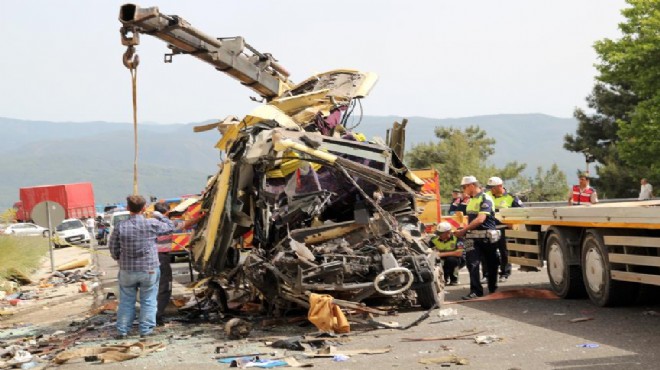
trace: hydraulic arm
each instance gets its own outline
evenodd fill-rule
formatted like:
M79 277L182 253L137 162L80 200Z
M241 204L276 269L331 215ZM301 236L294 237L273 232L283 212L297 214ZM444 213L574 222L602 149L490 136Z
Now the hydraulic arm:
M207 35L193 27L179 16L162 14L157 7L142 8L134 4L126 4L120 7L119 21L124 25L121 29L122 43L127 46L139 45L139 33L149 34L166 42L173 53L165 55L165 62L171 62L174 54L189 54L212 65L218 70L228 74L250 88L268 101L279 96L285 91L291 89L294 85L288 80L289 72L277 63L271 54L259 52L244 41L243 37L215 38Z

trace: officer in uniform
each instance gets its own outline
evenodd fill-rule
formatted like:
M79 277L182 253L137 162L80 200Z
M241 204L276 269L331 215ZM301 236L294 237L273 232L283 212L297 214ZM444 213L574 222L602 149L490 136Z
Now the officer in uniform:
M499 239L499 232L496 228L493 201L491 197L482 191L477 180L474 176L464 176L461 182L462 189L471 197L467 207L468 224L465 228L459 229L453 234L459 237L467 237L475 243L473 248L466 247L467 266L470 274L470 293L461 299L470 300L483 296L484 292L480 280L480 259L483 254L488 266L488 288L490 293L494 293L497 289L497 268L498 264L496 247Z
M464 253L464 245L463 240L458 238L451 233L452 227L448 222L440 222L437 226L434 235L430 240L429 245L434 248L437 253L437 257L441 258L445 280L447 285L453 286L458 284L458 274L461 267L465 266Z
M492 197L494 202L496 212L504 208L523 207L523 204L517 196L509 194L503 186L503 182L501 178L497 177L492 177L488 179L487 184L491 189L485 193ZM500 257L500 271L499 282L504 282L511 276L511 265L508 261L508 251L504 234L504 229L500 228L502 234L498 243L498 249ZM501 224L496 218L498 225Z
M453 189L452 192L452 198L450 206L448 212L449 215L453 215L458 209L459 204L462 202L463 198L463 193L458 189Z
M579 184L573 186L571 193L569 194L568 205L587 205L594 204L598 203L598 199L596 189L595 189L589 185L589 177L588 173L583 173L579 175Z

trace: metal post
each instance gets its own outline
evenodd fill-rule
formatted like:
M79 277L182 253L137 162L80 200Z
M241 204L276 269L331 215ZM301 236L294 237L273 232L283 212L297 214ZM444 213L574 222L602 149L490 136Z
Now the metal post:
M50 210L51 202L47 200L46 204L46 208L48 224L49 236L48 240L49 240L50 259L51 265L51 273L55 272L54 260L53 239L53 231Z

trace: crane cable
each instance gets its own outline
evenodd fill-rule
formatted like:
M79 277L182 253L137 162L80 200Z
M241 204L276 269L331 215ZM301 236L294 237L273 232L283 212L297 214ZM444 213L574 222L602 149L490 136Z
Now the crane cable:
M129 45L123 56L123 64L128 68L131 75L132 91L133 118L134 138L134 152L133 175L133 194L138 196L138 165L137 167L138 159L138 140L137 117L137 67L139 63L139 56L135 53L135 49L133 45Z

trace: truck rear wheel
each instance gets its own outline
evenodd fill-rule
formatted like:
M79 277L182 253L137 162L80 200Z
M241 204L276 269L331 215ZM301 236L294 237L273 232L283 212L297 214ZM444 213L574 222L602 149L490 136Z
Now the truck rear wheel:
M564 238L559 233L553 233L547 238L546 249L546 256L548 276L551 285L555 293L562 298L581 298L585 296L585 289L582 277L582 273L579 265L570 265L569 261L571 252Z
M591 301L600 306L612 306L634 302L637 296L639 289L639 284L617 281L611 279L611 267L609 263L608 252L600 233L593 231L588 231L582 246L582 257L583 275L586 289Z

